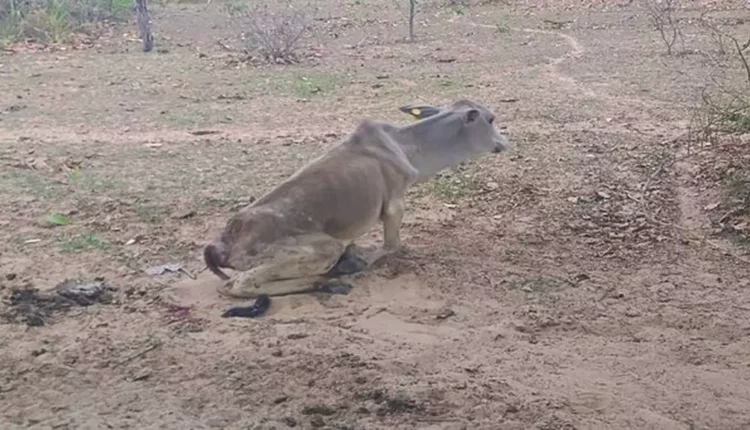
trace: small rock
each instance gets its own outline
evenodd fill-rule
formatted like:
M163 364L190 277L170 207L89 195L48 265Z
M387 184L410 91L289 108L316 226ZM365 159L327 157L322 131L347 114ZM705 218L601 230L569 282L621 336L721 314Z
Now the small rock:
M44 318L39 313L35 312L34 313L30 313L26 315L25 315L24 319L26 324L30 327L38 327L43 326L45 325Z
M272 401L275 404L280 404L287 401L288 400L288 396L285 395L283 396L278 397Z
M140 381L148 379L152 375L152 371L148 368L144 368L137 373L132 377L132 381Z
M486 184L486 188L489 190L495 190L499 188L499 184L496 182L489 182Z
M196 211L192 210L188 210L186 211L182 211L176 212L172 214L172 218L177 219L187 219L192 217L196 215Z
M720 288L723 282L720 276L716 274L710 273L699 273L693 277L693 281L694 281L705 287L712 288Z
M51 170L44 158L38 157L37 158L33 158L26 161L26 166L31 169L36 170Z
M335 409L323 404L312 405L306 406L302 409L301 413L305 415L311 415L315 414L328 416L333 415L336 413Z
M289 427L295 427L297 426L297 422L295 418L288 416L281 419L282 423L283 423Z
M44 348L39 348L41 349L33 350L32 349L31 354L33 357L37 357L42 355L46 353L48 351Z
M310 423L312 427L319 428L325 426L325 422L322 417L318 416L315 416L311 418Z
M275 357L281 357L283 354L281 350L276 350L272 352L271 355Z
M709 204L704 207L704 210L709 211L711 211L717 208L720 204L718 203L711 203L713 204Z
M435 317L435 318L439 320L443 320L455 315L455 311L449 308L444 308L439 311Z
M292 333L287 336L288 339L293 340L302 339L308 337L308 334L302 333Z
M625 311L625 316L630 317L637 317L642 315L640 312L634 309L629 309Z
M11 281L15 280L17 276L17 274L15 273L9 273L5 275L6 280Z
M577 283L591 279L589 278L591 277L587 274L583 273L580 273L574 276L573 281Z
M659 294L668 294L672 293L675 289L675 285L670 282L663 282L663 283L655 285L649 288L649 289L652 293Z

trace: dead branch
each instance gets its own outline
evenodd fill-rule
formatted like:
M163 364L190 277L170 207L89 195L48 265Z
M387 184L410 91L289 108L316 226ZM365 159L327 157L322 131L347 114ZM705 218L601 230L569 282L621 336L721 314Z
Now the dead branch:
M733 42L735 46L737 53L745 69L748 80L748 84L750 84L750 67L748 64L747 58L744 54L744 48L740 46L739 42L736 38L732 37Z

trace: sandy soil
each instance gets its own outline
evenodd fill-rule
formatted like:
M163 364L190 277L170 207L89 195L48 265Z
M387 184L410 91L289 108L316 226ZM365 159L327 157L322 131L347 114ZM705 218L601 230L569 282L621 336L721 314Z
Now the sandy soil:
M244 64L235 50L242 24L227 19L221 2L153 8L159 53L142 54L127 25L87 50L7 53L0 57L0 293L5 297L0 328L0 414L5 429L198 428L465 429L750 429L750 273L746 249L713 235L707 207L715 207L716 185L696 180L696 166L683 144L691 107L710 70L704 51L711 42L687 21L683 30L694 53L669 58L641 10L627 2L521 2L512 7L499 2L469 6L425 3L418 21L418 42L405 44L404 7L392 1L315 2L314 34L303 41L309 58L295 66ZM411 191L402 236L407 248L398 259L358 278L349 296L299 296L276 299L267 317L256 320L221 319L219 314L232 303L214 292L218 280L204 271L200 252L230 215L348 134L363 116L407 123L397 107L409 103L442 103L465 96L490 105L519 148L515 154L488 156L446 173ZM112 289L110 300L88 306L11 294L21 287L49 291L66 279L101 280ZM176 262L186 270L150 276L146 268ZM50 228L44 218L52 212L68 216L70 224ZM719 3L695 2L688 15ZM723 15L749 17L747 10L726 10ZM380 242L377 228L365 240Z

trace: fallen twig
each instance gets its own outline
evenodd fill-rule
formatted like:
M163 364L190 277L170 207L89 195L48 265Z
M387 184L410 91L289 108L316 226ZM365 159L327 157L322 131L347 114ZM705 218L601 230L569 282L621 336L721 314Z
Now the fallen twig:
M191 273L191 272L186 269L182 267L180 269L181 273L182 272L187 275L187 276L193 280L197 279L196 278L196 276Z
M733 42L735 46L739 57L742 62L747 75L748 83L750 83L750 64L748 64L748 61L743 52L743 50L747 48L746 44L743 48L735 38L732 38ZM750 43L750 39L748 42Z
M227 44L219 40L218 42L217 40L217 44L226 51L230 52L234 52L234 49Z
M715 249L721 251L725 255L732 257L737 260L746 264L750 264L750 260L734 253L725 248L720 245L715 243L710 240L706 239L705 242Z
M127 357L119 362L115 363L114 367L120 366L129 362L144 355L149 352L159 347L161 345L158 343L154 343L140 351Z

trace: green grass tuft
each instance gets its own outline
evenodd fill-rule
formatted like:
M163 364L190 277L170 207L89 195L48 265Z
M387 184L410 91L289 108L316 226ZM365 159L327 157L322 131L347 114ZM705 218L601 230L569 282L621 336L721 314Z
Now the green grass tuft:
M104 250L108 248L109 244L100 239L95 234L84 234L64 241L61 245L61 251L67 253L76 253L97 250Z

